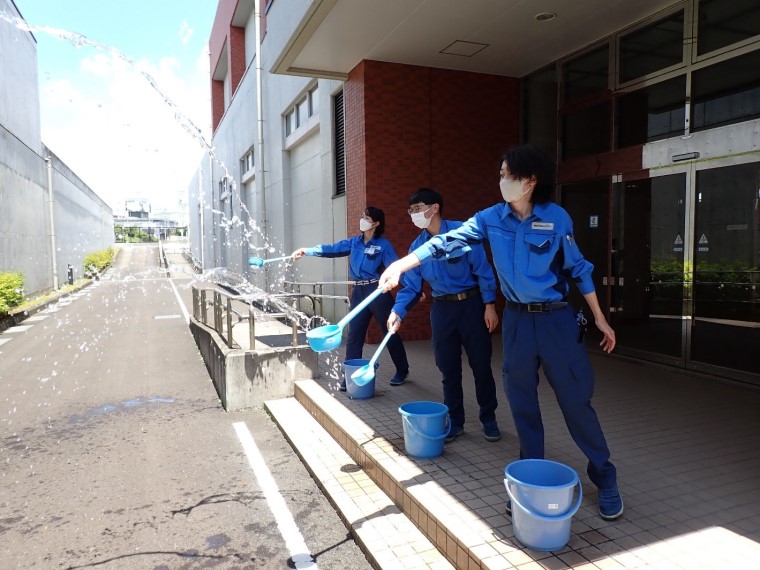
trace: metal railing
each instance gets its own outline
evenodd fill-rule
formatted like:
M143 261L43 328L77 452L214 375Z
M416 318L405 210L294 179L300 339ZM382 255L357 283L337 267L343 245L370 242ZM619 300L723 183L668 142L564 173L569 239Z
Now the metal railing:
M249 296L231 293L214 286L204 287L193 284L192 289L193 316L196 320L214 329L230 348L242 348L233 338L233 327L241 322L248 321L249 350L254 350L256 341L256 321L287 319L291 327L291 346L298 346L299 321L298 317L299 313L298 306L300 301L306 299L311 302L311 314L317 316L318 296L305 293L286 292L268 295L267 298L280 302L276 308L281 310L272 311L269 305L257 311ZM283 301L290 299L290 311L282 310ZM234 301L246 306L242 311L233 305ZM209 322L208 308L212 308L213 322ZM302 327L310 328L311 320Z
M349 295L324 295L324 287L327 285L353 285L355 281L338 281L316 282L306 282L290 281L284 280L283 287L286 293L309 296L315 303L313 316L324 317L323 304L323 299L342 300L347 304L351 303ZM310 293L304 293L303 288L311 289Z
M315 320L324 322L323 311L323 300L342 300L347 306L351 299L346 295L323 294L325 286L342 285L354 285L353 281L307 282L283 281L283 293L267 295L267 299L275 300L257 311L249 296L233 293L216 286L206 286L192 285L193 317L206 326L211 326L225 342L229 348L242 348L233 338L233 326L247 320L250 351L254 349L256 340L256 321L287 319L291 324L291 346L298 346L298 333L300 328L307 330L315 326ZM311 305L305 309L312 317L299 327L300 302L307 299ZM283 310L283 303L290 299L289 310ZM235 302L245 305L245 310L234 306ZM208 308L212 308L212 322L209 321Z

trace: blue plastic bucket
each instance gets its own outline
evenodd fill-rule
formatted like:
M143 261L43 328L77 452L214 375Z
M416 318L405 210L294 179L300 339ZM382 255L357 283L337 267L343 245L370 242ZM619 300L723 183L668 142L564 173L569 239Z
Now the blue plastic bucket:
M572 518L580 506L582 498L582 488L577 474L572 468L557 462L540 459L523 459L505 466L505 486L512 504L512 522L515 536L523 545L538 551L555 551L564 548L569 541ZM578 487L577 500L573 503L574 489Z
M346 382L346 386L348 397L354 399L366 399L374 396L375 382L375 378L363 385L356 384L350 377L355 371L369 363L370 359L349 359L343 363L344 378ZM376 371L380 361L376 361L375 366Z
M399 408L402 418L405 448L407 455L411 457L424 459L437 457L442 454L444 446L444 439L448 433L449 423L448 407L440 403L425 401L403 403Z

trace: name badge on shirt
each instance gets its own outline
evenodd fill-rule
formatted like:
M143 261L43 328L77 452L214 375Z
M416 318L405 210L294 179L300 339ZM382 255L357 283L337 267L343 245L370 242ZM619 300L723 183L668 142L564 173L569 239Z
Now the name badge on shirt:
M531 229L544 230L554 230L554 223L550 222L532 222L531 227Z
M380 251L381 251L381 247L376 245L372 245L367 247L366 247L364 251L365 255L373 255Z

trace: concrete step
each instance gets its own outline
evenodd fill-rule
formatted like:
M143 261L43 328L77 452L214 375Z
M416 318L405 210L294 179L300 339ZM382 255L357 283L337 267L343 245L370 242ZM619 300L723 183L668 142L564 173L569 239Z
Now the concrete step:
M294 397L264 402L266 407L322 490L331 502L372 564L380 569L423 569L442 570L452 568L451 564L369 476Z
M462 472L462 458L457 452L446 452L442 457L424 460L410 458L405 453L403 437L398 437L402 424L395 397L408 397L392 387L389 391L382 385L376 389L375 397L367 400L349 400L329 392L314 379L295 382L295 397L345 451L393 501L451 564L460 569L508 569L531 560L510 537L503 534L495 527L509 520L504 513L505 495L502 479L492 480L486 472L482 481L472 481ZM493 504L483 504L479 498L465 494L464 502L457 494L462 486L470 483L480 488L491 484ZM471 450L489 457L497 450L481 438L479 443L470 443ZM349 408L354 408L371 422L371 427ZM476 508L488 513L487 517L477 514Z

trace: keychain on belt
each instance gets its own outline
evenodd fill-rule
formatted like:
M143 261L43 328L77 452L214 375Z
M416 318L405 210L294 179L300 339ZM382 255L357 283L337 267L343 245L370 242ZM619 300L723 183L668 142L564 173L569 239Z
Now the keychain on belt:
M577 339L577 343L582 343L585 335L588 330L588 322L583 312L582 308L576 313L576 319L579 329Z

